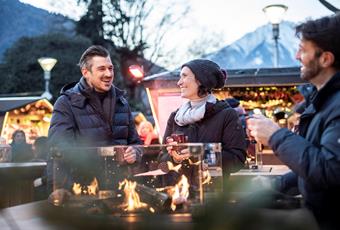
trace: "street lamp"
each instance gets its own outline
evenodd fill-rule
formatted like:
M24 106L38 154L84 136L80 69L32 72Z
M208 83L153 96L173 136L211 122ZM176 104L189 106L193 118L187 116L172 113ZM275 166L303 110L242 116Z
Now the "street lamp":
M279 49L278 45L279 33L279 25L282 20L284 13L287 11L288 7L284 5L280 4L272 4L274 5L269 5L263 8L263 10L269 20L269 21L272 25L273 37L275 43L274 56L274 67L278 67L279 65Z
M45 92L40 96L50 100L52 99L52 95L49 91L49 87L50 73L52 69L57 62L57 59L49 57L41 57L43 58L39 58L38 61L40 65L44 71L45 88Z

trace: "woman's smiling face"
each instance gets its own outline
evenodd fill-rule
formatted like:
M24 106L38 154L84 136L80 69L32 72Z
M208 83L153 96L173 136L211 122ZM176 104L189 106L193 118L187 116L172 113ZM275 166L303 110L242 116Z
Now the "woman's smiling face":
M181 97L184 98L191 100L200 99L200 98L198 95L198 88L200 84L198 80L195 77L195 76L191 70L186 66L184 66L181 70L180 74L180 78L177 84L180 88L181 92Z

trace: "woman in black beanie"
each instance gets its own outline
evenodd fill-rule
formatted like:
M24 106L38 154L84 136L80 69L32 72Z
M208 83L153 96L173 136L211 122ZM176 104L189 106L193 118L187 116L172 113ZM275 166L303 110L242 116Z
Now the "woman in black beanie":
M181 133L188 137L188 142L193 143L222 143L222 164L224 175L228 177L231 172L237 171L243 167L246 157L246 148L245 135L237 113L225 100L219 100L211 93L212 89L223 88L227 76L226 71L222 70L217 64L209 60L201 59L195 59L182 65L180 74L180 78L177 84L180 88L181 92L181 97L190 100L182 105L178 109L169 116L163 141L168 144L175 144L174 139L170 136L175 133ZM171 161L175 164L184 163L188 158L188 154L184 153L178 154L171 146L167 148L168 152L160 156L160 161Z

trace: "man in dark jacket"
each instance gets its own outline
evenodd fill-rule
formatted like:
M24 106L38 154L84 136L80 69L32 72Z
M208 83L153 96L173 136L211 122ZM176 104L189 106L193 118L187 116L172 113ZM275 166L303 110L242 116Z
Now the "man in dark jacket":
M98 46L90 46L83 54L79 63L83 77L76 83L72 83L63 87L61 91L61 95L57 100L54 106L49 132L49 141L51 145L57 145L92 146L127 145L140 144L141 142L137 133L131 112L127 101L123 96L123 92L113 85L114 74L113 67L108 51L104 47ZM137 150L131 147L126 150L125 159L128 163L134 163L138 156Z
M290 183L293 187L296 180L300 192L303 196L305 205L313 214L322 229L339 229L338 215L336 211L340 205L340 98L340 14L314 20L310 20L296 27L297 36L301 39L296 57L301 63L301 78L313 84L313 90L309 92L305 101L305 110L301 116L297 134L280 127L270 120L262 116L256 115L247 122L250 133L256 140L271 147L280 160L290 167L292 172L289 176L290 180L283 180L283 183Z
M134 145L141 144L127 100L123 96L123 92L113 85L114 73L114 67L111 61L109 53L103 46L90 46L83 54L80 59L79 64L82 76L79 82L68 84L61 91L61 95L55 102L48 136L50 145L58 147L91 147L120 145ZM123 153L123 161L128 164L132 164L140 160L141 153L137 147L128 146Z

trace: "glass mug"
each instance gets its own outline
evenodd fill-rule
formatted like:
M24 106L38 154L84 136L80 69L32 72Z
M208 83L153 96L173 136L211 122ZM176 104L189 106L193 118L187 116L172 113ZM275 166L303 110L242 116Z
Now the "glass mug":
M183 133L174 133L172 134L168 137L166 139L168 142L168 139L172 138L173 140L174 141L178 143L178 144L187 143L188 141L188 136L187 136ZM173 149L176 151L178 151L182 149L178 146L174 146Z
M188 136L184 135L184 133L172 133L170 137L175 141L178 143L187 143L188 141Z

